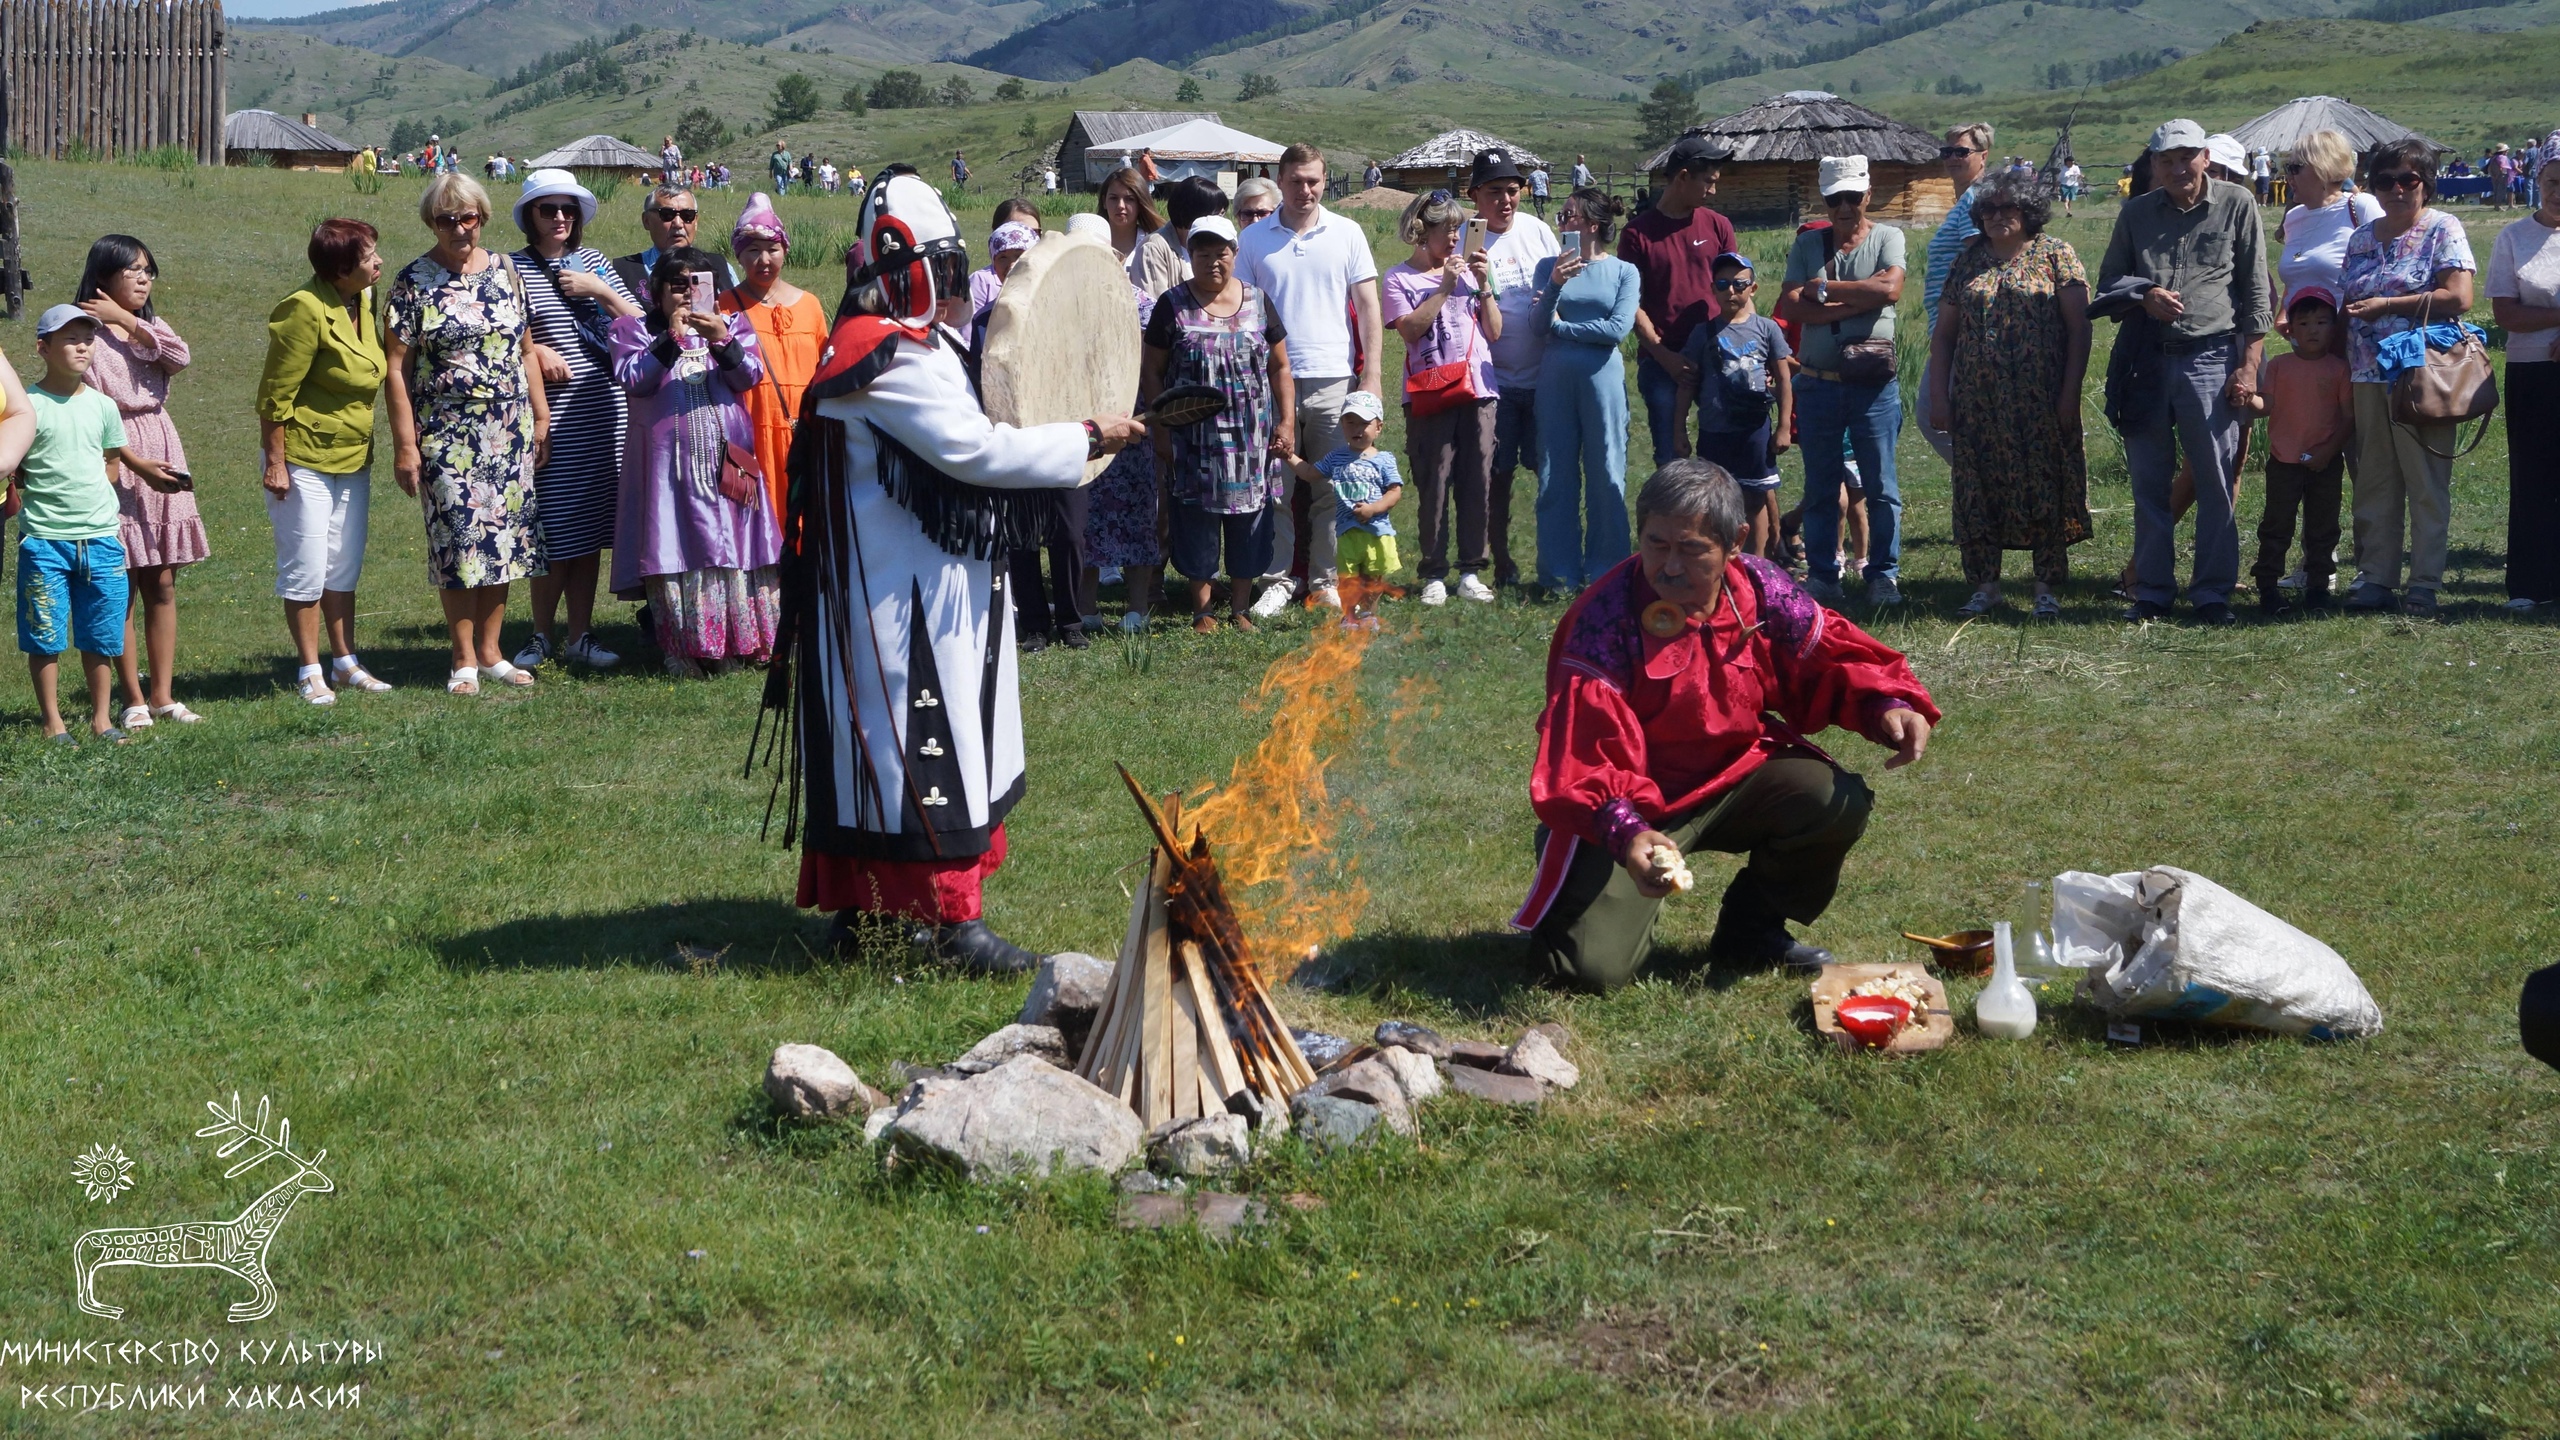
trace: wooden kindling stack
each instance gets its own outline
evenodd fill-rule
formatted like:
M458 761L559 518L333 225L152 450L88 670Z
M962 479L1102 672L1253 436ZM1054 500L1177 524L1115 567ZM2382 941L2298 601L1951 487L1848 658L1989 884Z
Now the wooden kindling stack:
M1150 857L1147 881L1136 896L1111 989L1095 1017L1077 1074L1128 1103L1147 1127L1234 1111L1253 1121L1285 1108L1289 1098L1316 1078L1313 1070L1278 1016L1228 901L1205 834L1196 834L1187 854L1176 837L1178 799L1159 809L1124 767L1120 773L1159 842Z

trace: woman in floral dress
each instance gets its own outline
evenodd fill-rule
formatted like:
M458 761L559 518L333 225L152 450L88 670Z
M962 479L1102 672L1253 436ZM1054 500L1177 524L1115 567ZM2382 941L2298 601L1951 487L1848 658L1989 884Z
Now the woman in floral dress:
M1977 590L1959 613L1980 616L1999 605L2003 550L2031 551L2037 619L2059 618L2057 588L2068 575L2067 548L2090 537L2081 413L2082 384L2090 350L2086 272L2071 246L2042 232L2050 207L2031 180L2003 177L1979 190L1972 211L1981 232L1956 257L1942 295L1925 398L1932 426L1951 433L1954 532L1967 579Z
M189 465L165 404L171 378L190 363L190 347L153 308L157 263L144 243L129 235L109 234L93 243L75 301L97 324L97 342L85 380L116 405L134 453L184 473ZM128 703L118 725L128 733L161 720L190 724L202 718L172 696L176 640L175 581L178 570L209 557L209 545L192 490L160 492L128 472L115 476L120 510L119 538L126 553L133 607L141 612L138 625L129 619L127 642L116 663ZM136 661L146 649L150 668L146 683Z
M485 190L469 177L445 171L428 184L419 212L436 233L436 247L402 270L389 295L385 328L395 477L404 492L421 498L426 520L429 577L440 593L452 641L451 694L477 695L481 674L518 688L533 684L533 675L504 659L499 637L510 583L545 573L533 478L546 446L547 406L533 358L526 293L515 266L477 243L492 210Z

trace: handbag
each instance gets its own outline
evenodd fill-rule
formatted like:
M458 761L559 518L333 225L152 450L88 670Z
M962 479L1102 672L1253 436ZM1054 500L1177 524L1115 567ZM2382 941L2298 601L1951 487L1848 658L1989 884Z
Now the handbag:
M2439 458L2460 459L2483 440L2500 396L2484 343L2466 330L2454 345L2442 348L2425 344L2423 364L2402 372L2392 383L2390 397L2392 422L2416 432L2420 446ZM2433 448L2418 428L2423 425L2451 424L2457 427L2461 422L2475 419L2482 422L2468 444L2450 453ZM2417 326L2426 330L2433 297L2431 293Z
M1843 384L1878 385L1892 382L1897 378L1898 354L1894 340L1869 336L1841 344L1838 371ZM1836 232L1826 229L1824 242L1827 253L1824 270L1826 281L1842 279L1837 273L1838 257ZM1841 322L1831 322L1830 331L1837 338Z
M765 492L765 478L759 461L753 450L725 440L717 488L725 500L753 509Z
M1406 380L1406 405L1415 418L1434 416L1488 398L1477 392L1472 364L1475 341L1480 332L1471 327L1466 354L1460 360L1417 371L1410 369L1410 350Z

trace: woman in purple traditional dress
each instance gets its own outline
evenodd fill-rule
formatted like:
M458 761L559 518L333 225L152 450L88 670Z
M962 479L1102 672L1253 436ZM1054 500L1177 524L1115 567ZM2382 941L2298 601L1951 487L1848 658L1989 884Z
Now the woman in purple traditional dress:
M747 317L691 308L694 273L717 274L718 257L687 247L663 256L651 274L651 314L617 320L612 327L615 375L631 399L614 550L613 588L618 597L648 600L655 637L671 674L695 677L742 659L760 663L770 658L777 618L781 532L762 481L733 473L724 494L723 466L754 459L755 429L740 396L765 380L756 332Z

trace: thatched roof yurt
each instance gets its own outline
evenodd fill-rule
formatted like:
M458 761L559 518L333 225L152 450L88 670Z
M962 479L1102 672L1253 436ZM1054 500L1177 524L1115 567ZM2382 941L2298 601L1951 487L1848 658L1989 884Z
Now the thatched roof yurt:
M315 114L305 113L297 120L264 109L247 109L231 113L225 120L224 130L227 164L339 172L347 170L360 148L317 128Z
M2288 154L2305 135L2322 130L2334 130L2343 135L2359 156L2376 145L2407 138L2422 139L2441 154L2449 148L2366 108L2332 96L2312 96L2295 99L2236 128L2231 133L2248 151L2264 148L2278 155Z
M1525 148L1493 135L1467 128L1448 130L1381 163L1384 185L1421 194L1440 187L1462 194L1476 155L1484 150L1505 150L1524 175L1545 163Z
M1085 153L1085 178L1096 188L1114 170L1133 163L1141 153L1151 154L1159 180L1170 180L1196 176L1208 178L1232 195L1242 174L1251 166L1275 167L1285 149L1281 144L1204 119L1197 119L1089 147Z
M660 158L610 134L590 135L547 152L526 163L525 169L555 168L566 169L586 176L654 180L660 173Z
M1870 216L1896 224L1935 224L1951 208L1956 194L1938 159L1939 138L1823 91L1790 91L1686 132L1713 136L1731 148L1734 158L1723 165L1713 206L1739 225L1790 225L1823 213L1817 183L1818 161L1827 156L1864 155L1871 164ZM1664 182L1669 145L1646 161L1646 170L1656 187Z

